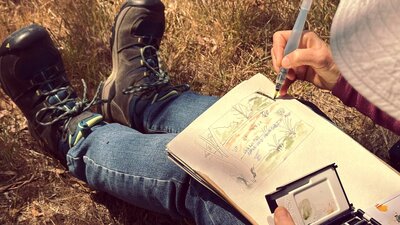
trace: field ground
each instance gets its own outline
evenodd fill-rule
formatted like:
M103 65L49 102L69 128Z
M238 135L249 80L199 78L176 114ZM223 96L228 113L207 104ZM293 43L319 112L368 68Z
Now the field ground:
M227 1L209 0L165 0L167 28L161 52L174 83L189 83L193 90L206 94L220 96L240 82L260 71L273 79L275 75L271 68L271 60L270 51L273 33L279 30L290 29L294 22L300 1L280 0L231 0ZM42 152L27 130L27 124L20 112L1 91L0 98L0 224L193 224L189 221L177 220L138 208L131 206L104 193L97 192L91 189L84 183L74 178L56 161ZM94 90L100 80L105 80L111 70L111 56L108 42L113 18L122 1L88 0L68 0L62 1L40 0L0 0L0 39L2 40L10 33L31 23L38 23L48 28L62 53L70 79L80 93L82 89L79 79L84 78L87 82L90 90ZM293 86L290 93L299 98L311 101L322 109L334 122L341 129L382 159L387 161L387 149L399 138L390 132L376 125L353 109L345 106L328 92L318 90L311 85L299 82ZM329 28L338 0L317 0L307 22L308 29L316 32L328 42Z

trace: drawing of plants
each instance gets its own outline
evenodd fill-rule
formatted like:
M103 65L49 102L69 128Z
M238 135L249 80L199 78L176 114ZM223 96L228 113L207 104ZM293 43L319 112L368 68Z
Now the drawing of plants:
M290 116L290 114L286 114L285 113L284 118L282 125L282 131L284 132L284 136L287 137L295 137L296 135L296 126L293 125L292 120L289 116Z
M277 165L287 158L288 155L296 148L299 143L303 141L313 128L308 125L294 114L274 101L260 94L255 93L241 100L240 102L229 109L208 128L200 138L201 144L204 150L206 158L213 158L230 170L236 171L237 175L231 175L239 180L249 188L253 183L257 182L255 178L261 170L267 173Z
M273 137L273 143L268 143L268 146L272 147L270 148L270 152L278 152L283 151L285 146L283 141L284 139L285 138L280 138L279 141L276 137L276 134L274 134Z

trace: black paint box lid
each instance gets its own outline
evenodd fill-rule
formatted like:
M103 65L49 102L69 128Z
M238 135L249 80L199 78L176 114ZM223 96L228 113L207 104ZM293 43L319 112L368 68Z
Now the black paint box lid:
M364 213L362 210L355 211L353 207L349 202L337 172L336 170L337 166L332 164L312 173L286 185L279 187L276 191L265 196L265 197L272 214L278 206L285 207L290 213L296 225L297 224L308 224L312 225L319 224L341 224L353 219L354 218L363 219ZM366 224L380 224L369 217Z

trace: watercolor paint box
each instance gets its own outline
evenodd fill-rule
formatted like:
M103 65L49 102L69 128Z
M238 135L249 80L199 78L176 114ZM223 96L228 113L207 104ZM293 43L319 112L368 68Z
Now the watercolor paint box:
M332 164L293 182L278 188L276 191L265 196L272 214L279 205L287 208L296 224L301 224L314 225L318 224L327 225L339 224L348 225L361 225L366 224L379 225L379 222L365 214L363 210L356 210L348 200L336 170L337 166Z

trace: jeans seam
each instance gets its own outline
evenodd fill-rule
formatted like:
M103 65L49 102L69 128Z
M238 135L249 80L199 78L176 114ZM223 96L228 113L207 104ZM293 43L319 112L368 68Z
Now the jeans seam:
M139 176L125 173L110 169L106 167L96 163L95 161L87 156L83 156L84 161L85 159L89 160L92 164L98 167L100 167L105 170L119 174L121 174L125 176L134 177L141 177L145 179L156 180L162 182L168 182L173 181L179 183L180 185L184 184L184 183L173 178L167 179L169 180L153 178L143 176Z
M211 215L213 215L209 212L208 207L205 207L205 209L206 209L210 219L212 223L212 224L216 224L213 219ZM204 203L203 204L207 205L206 201L204 201L199 195L200 200Z
M196 185L192 185L192 188L195 189L198 194L197 196L203 203L206 207L205 208L210 219L212 223L213 224L215 225L216 224L211 215L212 215L209 210L208 208L208 206L207 201L203 200L204 199L200 196L200 192L197 187L194 186ZM192 180L192 182L198 182L193 180ZM217 196L215 196L219 198L221 197ZM189 185L191 185L190 183Z
M76 157L70 156L68 153L67 156L69 159L75 160L79 160L80 158L81 157Z
M153 123L150 127L149 125L149 129L153 131L167 133L171 133L176 134L180 133L182 129L180 129L180 131L174 128L167 125L167 126L161 124L161 125L157 123Z
M151 128L152 130L165 132L166 133L171 133L176 134L180 132L176 130L167 126L163 127L165 126L161 126L153 125Z

